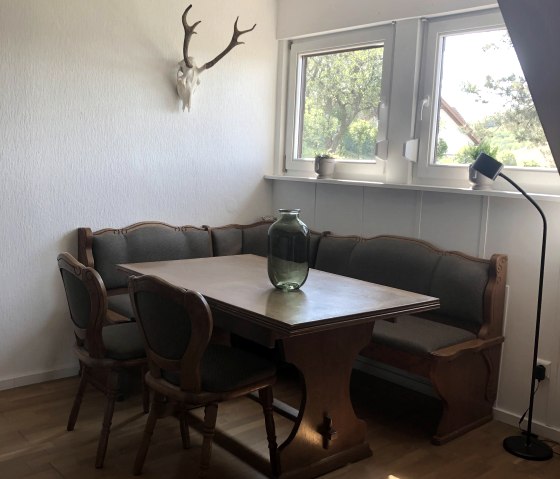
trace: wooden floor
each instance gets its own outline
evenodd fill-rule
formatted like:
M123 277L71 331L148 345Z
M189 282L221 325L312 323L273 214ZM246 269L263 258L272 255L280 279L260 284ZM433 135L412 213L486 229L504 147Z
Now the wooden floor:
M560 459L558 455L546 462L527 462L503 452L501 444L503 438L516 433L516 429L498 422L492 422L444 446L432 446L429 440L440 407L434 400L356 372L352 381L352 395L358 415L367 421L369 442L373 452L372 457L323 476L327 479L343 478L362 479L491 479L560 479ZM132 478L131 468L146 417L141 412L140 397L133 396L117 404L104 470L95 470L94 460L104 401L103 396L93 389L87 390L75 431L67 433L65 425L78 382L76 378L72 378L0 392L0 479L47 479ZM196 477L201 440L199 432L191 431L192 449L182 451L178 424L172 417L158 422L142 476L146 479L174 478L178 468L184 471L183 477ZM253 401L244 398L220 406L218 425L262 454L266 454L266 442L260 406ZM214 446L209 478L260 479L264 477L220 447ZM298 393L292 382L283 380L274 394L294 404ZM290 421L275 415L279 439L283 440L289 431Z

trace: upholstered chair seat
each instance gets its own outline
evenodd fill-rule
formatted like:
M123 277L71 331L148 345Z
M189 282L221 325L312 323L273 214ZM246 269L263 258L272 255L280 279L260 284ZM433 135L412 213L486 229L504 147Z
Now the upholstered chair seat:
M274 364L251 353L241 350L222 345L209 345L205 352L200 365L202 390L214 393L230 392L274 376L275 372ZM162 371L162 378L170 383L180 387L180 374L176 372L168 372ZM148 385L157 383L148 375Z
M102 338L105 348L105 357L117 360L125 360L144 359L146 354L142 338L137 325L133 322L105 326L102 330Z

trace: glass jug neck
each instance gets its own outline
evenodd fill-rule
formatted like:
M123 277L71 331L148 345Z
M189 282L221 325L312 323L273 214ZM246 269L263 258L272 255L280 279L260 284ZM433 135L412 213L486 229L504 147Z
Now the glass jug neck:
M279 209L278 212L279 210L280 217L298 217L300 212L300 209Z

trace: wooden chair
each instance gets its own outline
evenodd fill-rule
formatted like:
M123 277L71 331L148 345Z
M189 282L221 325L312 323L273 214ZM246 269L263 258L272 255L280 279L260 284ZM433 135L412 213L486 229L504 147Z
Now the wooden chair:
M136 476L141 473L151 438L157 419L178 412L184 449L189 447L189 435L185 411L201 406L205 408L202 449L200 463L200 477L204 477L209 467L213 437L217 415L218 403L258 391L264 414L273 477L277 475L277 448L272 410L272 387L276 379L276 372L273 364L247 352L224 345L210 343L213 327L212 315L205 299L199 293L179 288L153 276L131 277L129 284L129 290L136 318L143 335L148 358L149 371L146 375L146 383L154 392L153 401L142 441L137 454L133 472Z
M116 399L119 389L119 375L124 369L140 368L143 376L146 369L146 357L142 339L137 325L133 322L110 325L106 325L107 303L106 290L99 274L92 268L84 266L68 253L61 253L57 259L65 290L76 339L75 351L80 363L81 379L68 421L67 430L72 432L76 422L85 390L88 382L107 396L103 422L98 444L95 466L99 468L103 467ZM149 401L149 390L143 386L143 400L144 412L148 413Z

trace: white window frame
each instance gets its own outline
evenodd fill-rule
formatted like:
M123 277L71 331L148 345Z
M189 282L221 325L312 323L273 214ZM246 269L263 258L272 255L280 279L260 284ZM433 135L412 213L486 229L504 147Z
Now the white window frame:
M288 173L297 174L314 173L314 163L311 159L297 158L296 153L298 141L301 99L302 95L301 88L303 56L308 55L340 51L380 45L384 46L382 81L380 98L376 159L386 159L390 91L391 87L394 40L394 25L388 24L369 28L296 40L291 43L289 54L286 113L285 158L285 168ZM337 163L336 178L366 178L379 172L375 160L341 160Z
M445 35L481 31L487 31L506 27L499 9L487 10L427 19L424 35L421 75L418 99L416 123L416 135L419 140L418 162L415 171L416 182L420 183L432 180L436 180L450 183L465 180L468 176L467 165L439 165L432 162L435 145L435 136L437 132L437 114L439 107L439 96L441 72L441 61L442 45L441 38ZM557 184L557 177L558 173L556 169L506 167L508 177L540 189Z

